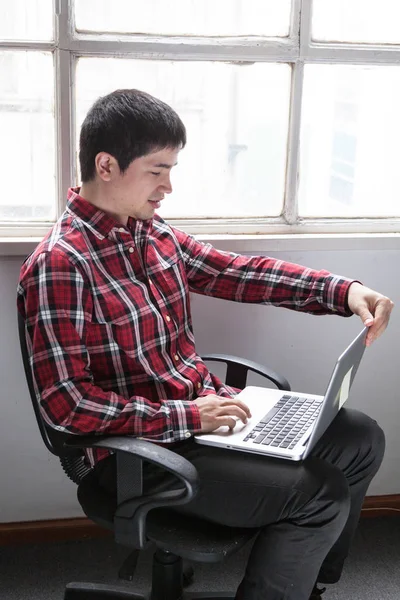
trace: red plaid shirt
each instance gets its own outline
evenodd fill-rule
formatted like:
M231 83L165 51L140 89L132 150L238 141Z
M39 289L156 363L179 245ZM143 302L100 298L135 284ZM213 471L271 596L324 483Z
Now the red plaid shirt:
M36 391L46 423L58 430L74 434L127 434L167 443L184 440L200 429L199 411L192 400L211 393L230 397L235 392L210 373L196 351L191 319L189 291L240 302L270 304L316 314L336 313L350 315L346 299L350 281L323 271L317 271L267 257L247 257L219 251L170 226L157 216L147 222L130 219L125 228L80 197L77 190L69 190L67 207L61 218L22 266L18 294L18 306L27 323L27 337ZM87 452L91 464L104 457L108 451Z

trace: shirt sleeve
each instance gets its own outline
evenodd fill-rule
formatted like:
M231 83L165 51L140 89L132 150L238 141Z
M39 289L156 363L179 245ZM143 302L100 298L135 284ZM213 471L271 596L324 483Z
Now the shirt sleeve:
M127 434L150 439L159 442L173 442L189 438L190 434L200 429L201 424L197 405L188 401L166 400L155 402L141 396L124 397L112 391L106 391L95 385L90 366L91 359L86 343L87 331L92 315L92 300L88 278L64 253L54 249L38 256L34 262L23 267L19 288L18 307L25 319L27 340L36 393L46 422L57 430L74 434Z
M190 290L193 292L238 302L267 304L319 315L328 314L337 314L350 317L353 313L349 308L347 300L349 288L354 281L323 270L315 270L296 264L268 257L256 256L245 256L216 250L212 245L201 242L179 230L173 229L183 254Z

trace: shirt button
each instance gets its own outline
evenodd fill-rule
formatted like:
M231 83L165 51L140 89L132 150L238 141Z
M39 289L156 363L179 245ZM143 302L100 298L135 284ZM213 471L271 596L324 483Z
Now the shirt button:
M122 226L120 229L119 227L119 232L124 233L125 231L125 230Z
M167 322L170 322L171 320L170 316L168 314L166 317Z
M184 438L188 438L191 437L191 433L188 431L186 431L184 435L186 437Z
M177 361L179 360L179 357L176 353L174 356L174 360Z
M200 389L201 388L201 384L199 381L197 384L197 388Z
M132 247L133 246L129 247L129 252L132 253L134 252L134 248Z

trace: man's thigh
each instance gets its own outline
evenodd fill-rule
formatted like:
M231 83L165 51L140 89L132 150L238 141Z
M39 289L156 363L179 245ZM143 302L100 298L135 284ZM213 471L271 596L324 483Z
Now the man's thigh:
M302 462L297 462L200 445L192 441L184 444L177 450L197 467L201 483L200 491L191 503L182 507L182 511L197 514L227 525L258 527L299 515L308 502L325 487L332 491L336 484L339 489L343 489L344 479L350 484L361 477L356 468L358 463L364 468L369 462L375 471L382 459L385 445L383 432L374 420L359 411L343 408L314 448L312 455Z
M343 490L343 477L338 469L326 462L317 458L312 458L305 462L295 462L258 455L201 445L191 442L180 447L179 453L193 463L199 473L200 487L198 494L190 503L179 508L179 512L194 514L225 525L241 527L260 527L302 514L307 505L324 487L326 482L336 482L337 490Z
M382 460L385 448L385 435L375 420L357 410L343 408L339 413L313 449L311 456L319 458L334 465L342 471L347 478L351 477L355 464L364 461L364 465L369 462L374 462L378 467Z

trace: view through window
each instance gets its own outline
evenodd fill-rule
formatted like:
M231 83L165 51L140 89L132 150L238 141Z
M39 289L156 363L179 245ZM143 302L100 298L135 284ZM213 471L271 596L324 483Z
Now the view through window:
M222 232L241 232L241 223L247 223L247 231L268 232L272 226L290 230L295 224L332 220L332 230L341 219L362 220L365 225L379 218L382 230L400 216L399 190L395 180L400 120L398 108L400 100L400 5L397 0L233 0L153 0L114 0L111 12L106 0L0 0L2 19L0 23L0 159L11 185L0 197L0 221L11 235L20 235L24 225L45 225L54 221L62 209L67 186L80 183L77 156L79 127L89 107L99 96L124 87L143 89L167 102L177 110L187 127L188 143L173 174L174 191L163 206L161 216L202 224L202 232L214 226Z

